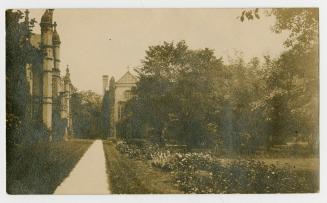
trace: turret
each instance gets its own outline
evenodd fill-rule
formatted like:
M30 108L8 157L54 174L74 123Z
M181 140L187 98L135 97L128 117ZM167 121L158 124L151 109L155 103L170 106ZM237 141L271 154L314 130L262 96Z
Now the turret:
M70 88L71 81L70 78L69 66L67 65L66 69L66 73L64 77L64 90L65 92L69 92Z
M49 141L53 140L52 139L51 131L52 129L52 72L54 64L53 49L52 45L53 27L52 21L53 15L53 9L46 9L46 10L41 19L41 24L40 22L41 30L41 47L43 54L42 66L43 72L43 89L42 94L43 92L42 103L42 120L45 125L48 129L50 133L49 136Z
M53 96L54 98L58 96L59 96L60 78L60 45L61 43L59 35L56 30L57 24L58 23L54 22L53 27L53 34L52 38L53 50L54 59L53 78L52 80L53 84Z
M67 64L66 73L66 75L64 77L64 100L66 108L67 123L67 127L69 131L71 128L71 112L70 107L71 89L71 85L70 74L69 69Z
M40 22L41 30L41 43L46 46L46 45L51 46L52 46L52 40L53 26L52 22L53 16L53 10L55 9L46 9L46 10L42 17L41 18L41 24ZM51 48L50 46L49 48Z

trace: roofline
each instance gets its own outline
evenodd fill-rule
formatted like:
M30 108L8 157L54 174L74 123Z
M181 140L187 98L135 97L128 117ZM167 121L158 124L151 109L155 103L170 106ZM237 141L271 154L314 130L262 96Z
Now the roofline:
M116 84L120 83L121 84L136 84L134 83L129 83L119 82L125 75L130 74L137 82L138 80L139 79L135 76L128 70L128 71L115 82Z

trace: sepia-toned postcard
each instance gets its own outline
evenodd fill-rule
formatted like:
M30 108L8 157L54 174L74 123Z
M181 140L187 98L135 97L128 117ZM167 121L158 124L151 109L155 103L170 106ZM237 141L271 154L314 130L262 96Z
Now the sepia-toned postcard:
M26 194L83 195L126 194L223 194L316 193L320 192L319 125L319 8L255 8L169 8L43 9L9 9L5 10L6 55L6 190L9 195Z

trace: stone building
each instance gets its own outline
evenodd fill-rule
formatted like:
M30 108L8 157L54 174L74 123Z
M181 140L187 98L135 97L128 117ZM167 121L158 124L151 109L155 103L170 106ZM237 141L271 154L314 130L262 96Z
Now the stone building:
M49 132L48 140L57 139L68 139L68 137L72 136L72 122L70 102L71 95L74 88L71 82L69 70L67 65L65 76L60 76L60 45L61 43L59 35L56 29L57 25L53 20L53 9L46 9L46 10L41 19L40 25L41 27L41 34L32 34L29 40L32 46L40 50L41 54L30 64L26 65L27 80L29 85L30 94L32 99L31 104L32 119L38 122L42 122ZM28 11L26 11L26 17L25 21L28 21Z
M120 120L122 117L123 110L126 103L132 96L132 91L131 93L132 88L136 86L137 78L128 71L119 79L116 83L113 77L110 80L110 84L108 87L108 76L106 75L103 76L103 87L104 93L109 90L109 100L111 104L110 106L111 110L110 109L111 115L109 121L109 132L110 132L109 136L111 137L115 137L117 136L117 132L116 128L117 124Z

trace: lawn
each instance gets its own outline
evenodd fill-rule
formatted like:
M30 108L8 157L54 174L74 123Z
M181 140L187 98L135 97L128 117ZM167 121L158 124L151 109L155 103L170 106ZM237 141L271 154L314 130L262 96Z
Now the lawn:
M68 141L62 141L46 143L39 143L31 145L19 146L13 150L12 159L10 163L7 160L7 194L52 194L56 188L69 174L73 168L92 143L92 140L70 140Z
M173 178L171 174L163 172L158 169L153 168L150 164L145 161L141 160L134 160L129 158L125 155L120 154L115 148L114 144L108 141L104 141L104 149L106 157L107 171L109 182L111 192L115 194L172 194L181 193L173 183Z

